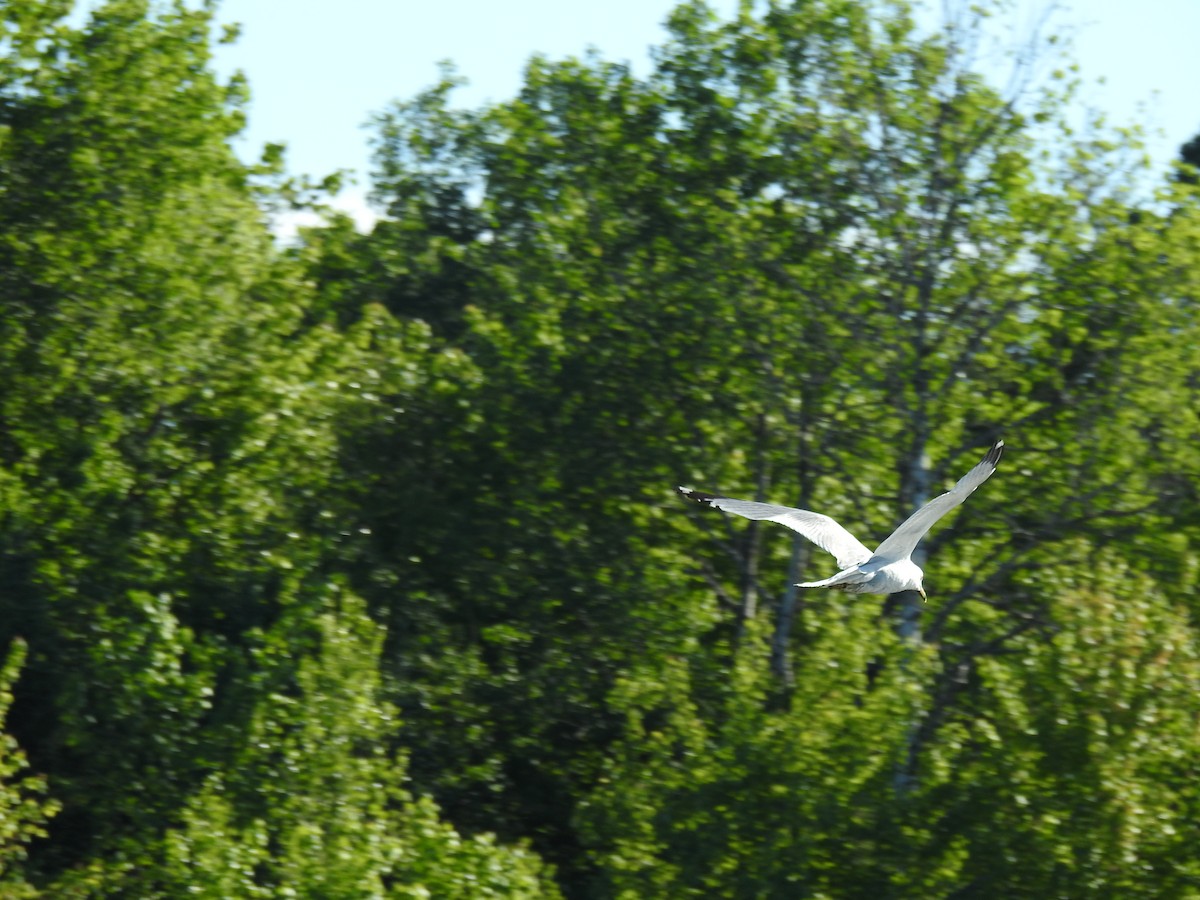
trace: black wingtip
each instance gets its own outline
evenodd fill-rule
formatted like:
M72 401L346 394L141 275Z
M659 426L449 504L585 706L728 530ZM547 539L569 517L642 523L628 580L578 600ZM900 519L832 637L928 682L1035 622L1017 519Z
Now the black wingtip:
M680 486L676 490L681 496L698 503L711 505L712 501L718 498L715 495Z
M989 463L994 467L997 466L1004 452L1004 441L999 438L991 448L985 457L985 461Z

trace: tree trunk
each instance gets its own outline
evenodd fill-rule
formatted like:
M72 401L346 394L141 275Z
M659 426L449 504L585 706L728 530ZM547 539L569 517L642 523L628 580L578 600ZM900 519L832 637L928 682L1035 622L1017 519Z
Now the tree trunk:
M787 585L778 608L772 641L771 662L772 672L787 689L793 687L793 676L790 663L789 644L792 624L796 609L799 591L796 585L802 571L811 555L807 541L798 537L793 540L793 548L788 567Z
M900 660L902 671L908 669L910 655L922 641L921 623L920 619L924 603L918 591L903 591L889 596L888 603L898 610L897 632L904 644ZM929 501L930 485L929 462L924 435L918 434L908 471L907 485L902 486L901 497L906 496L909 515ZM914 717L906 734L904 747L897 764L894 780L894 790L897 795L905 795L916 786L916 749L920 731L920 719ZM924 551L919 545L912 554L913 561L923 568L927 558Z

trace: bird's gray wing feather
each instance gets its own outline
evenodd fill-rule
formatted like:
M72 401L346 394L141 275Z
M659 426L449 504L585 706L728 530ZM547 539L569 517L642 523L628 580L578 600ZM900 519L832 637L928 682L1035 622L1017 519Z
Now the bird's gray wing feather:
M844 569L863 562L872 556L870 550L833 519L827 516L809 511L778 505L721 497L681 487L679 492L690 499L748 519L777 522L798 533L835 557L840 568Z
M957 482L951 490L935 498L913 514L879 545L874 554L875 558L888 562L909 558L917 544L934 524L949 511L962 504L968 496L990 477L995 470L1003 452L1003 441L997 441L982 460Z

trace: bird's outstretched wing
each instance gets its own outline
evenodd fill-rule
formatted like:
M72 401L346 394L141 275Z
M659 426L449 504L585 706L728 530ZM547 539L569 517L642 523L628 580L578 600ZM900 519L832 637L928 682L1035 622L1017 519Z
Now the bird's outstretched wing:
M777 505L721 497L679 486L678 490L684 497L748 519L777 522L797 532L835 557L840 568L844 569L863 562L871 557L871 551L833 519L827 516L809 511Z
M937 520L959 505L994 472L1003 453L1004 443L1000 439L992 447L984 458L955 484L951 490L933 499L903 522L875 551L874 558L893 561L910 557L915 547Z

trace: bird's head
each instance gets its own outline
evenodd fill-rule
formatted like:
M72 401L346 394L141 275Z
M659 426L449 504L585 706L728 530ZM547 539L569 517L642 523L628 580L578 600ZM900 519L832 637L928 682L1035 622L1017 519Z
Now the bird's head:
M915 562L910 559L907 562L907 570L904 574L908 583L905 588L909 590L914 590L919 593L923 601L927 602L927 595L923 585L924 573L923 569Z

